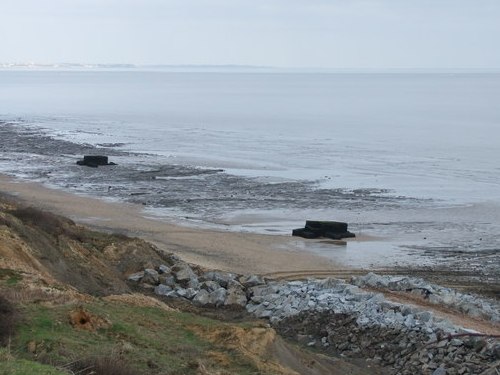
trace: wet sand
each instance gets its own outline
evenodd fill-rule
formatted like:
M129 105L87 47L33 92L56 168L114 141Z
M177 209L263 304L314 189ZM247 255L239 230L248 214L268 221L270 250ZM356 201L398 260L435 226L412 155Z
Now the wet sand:
M240 273L268 273L290 271L303 271L314 270L333 271L347 268L333 261L333 260L299 250L303 239L287 236L228 232L185 227L145 217L142 206L126 203L107 202L99 199L77 195L46 187L37 183L23 181L0 174L0 191L13 196L25 204L66 216L77 222L97 229L121 233L142 238L156 244L159 248L176 254L186 261L205 267Z

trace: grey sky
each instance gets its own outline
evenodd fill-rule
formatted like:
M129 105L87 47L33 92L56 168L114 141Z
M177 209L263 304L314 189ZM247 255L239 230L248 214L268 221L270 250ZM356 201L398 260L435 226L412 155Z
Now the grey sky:
M362 68L500 68L500 0L267 0L0 0L0 62L22 62L33 61L42 63L65 62L160 64L234 64L297 67Z

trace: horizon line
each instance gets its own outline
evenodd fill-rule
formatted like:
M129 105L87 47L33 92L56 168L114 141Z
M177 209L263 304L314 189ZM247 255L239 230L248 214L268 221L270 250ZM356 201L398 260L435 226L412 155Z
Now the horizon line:
M281 71L298 72L302 71L321 72L398 72L457 72L477 72L481 71L488 72L500 71L500 67L316 67L312 66L302 67L289 67L266 65L236 64L146 64L124 63L81 63L71 62L49 63L23 62L0 62L0 69L35 69L39 68L54 69L136 69L187 69L191 70L196 69L204 69L211 70L216 69L241 70Z

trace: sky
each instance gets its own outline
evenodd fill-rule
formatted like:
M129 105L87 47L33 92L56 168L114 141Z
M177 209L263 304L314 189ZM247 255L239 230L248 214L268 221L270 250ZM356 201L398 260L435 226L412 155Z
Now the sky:
M302 68L306 67L342 69L435 68L500 69L500 0L231 0L0 0L0 63L22 62L51 63L117 63L183 65L248 65Z

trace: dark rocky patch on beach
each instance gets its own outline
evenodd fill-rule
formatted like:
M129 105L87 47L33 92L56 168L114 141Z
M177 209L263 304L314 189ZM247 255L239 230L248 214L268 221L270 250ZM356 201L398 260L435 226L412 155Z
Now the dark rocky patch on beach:
M91 154L99 148L89 144L80 144L61 139L57 139L46 134L46 132L42 129L27 126L21 122L0 122L0 134L2 141L0 145L0 151L3 153L24 154L36 154L50 156L75 155ZM110 149L106 152L111 155L122 155L126 153Z
M374 233L380 236L392 237L397 233L411 238L410 244L398 244L402 250L422 264L448 268L456 267L477 270L478 275L498 284L499 249L500 235L495 229L495 223L479 217L479 221L456 220L457 214L434 220L432 209L434 202L410 197L398 196L388 190L377 188L347 189L341 188L322 188L317 182L304 180L269 181L265 179L233 175L219 169L197 167L171 163L168 159L153 155L128 152L121 143L104 143L99 146L81 144L50 136L45 130L20 121L0 124L1 151L0 167L4 173L23 177L74 192L135 203L151 209L149 213L219 224L221 216L244 210L285 212L292 211L333 209L359 213L359 219L352 224L353 232ZM75 165L85 155L105 155L119 165L109 165L102 168L83 168ZM428 216L397 215L384 217L388 213L407 213L423 207L430 208ZM405 259L394 259L396 265L401 260L404 266ZM421 244L414 244L417 237Z
M214 218L224 213L246 209L257 209L268 210L298 208L315 209L330 207L349 209L361 208L371 210L382 207L394 208L419 202L415 199L393 195L389 190L368 188L351 190L340 188L330 189L320 188L315 181L286 181L270 183L258 178L252 178L228 174L220 169L201 168L167 163L153 155L138 154L115 149L116 144L103 144L98 147L88 144L79 144L46 135L43 129L37 129L16 123L0 123L0 136L4 141L0 146L4 159L9 161L10 167L6 172L16 175L22 174L36 180L78 192L117 198L151 207L170 209L190 215L196 214L203 219ZM75 167L75 161L85 155L100 155L98 154L112 155L119 165L103 169L89 170Z

